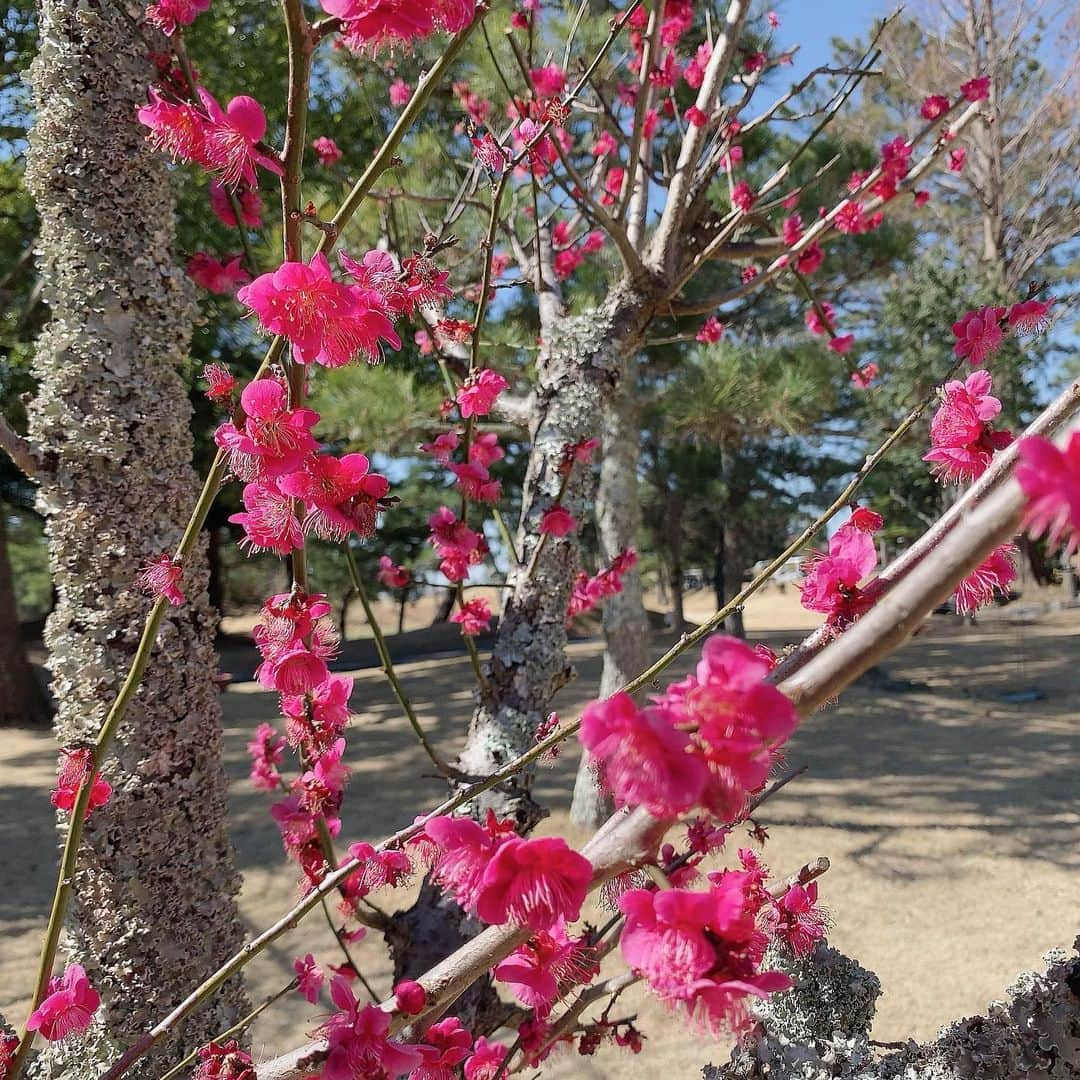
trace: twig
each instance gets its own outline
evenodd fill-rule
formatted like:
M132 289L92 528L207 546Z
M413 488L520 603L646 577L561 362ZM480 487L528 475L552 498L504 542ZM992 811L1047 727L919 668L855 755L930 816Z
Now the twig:
M360 575L352 552L347 543L343 547L351 583L363 609L370 628L383 671L419 743L439 773L448 780L457 778L459 774L443 761L427 737L411 702L394 668L385 639Z
M295 978L280 990L268 996L250 1012L230 1027L214 1036L210 1041L214 1043L222 1043L247 1029L256 1018L264 1011L283 997L297 988L298 983ZM201 1047L193 1051L161 1077L161 1080L173 1080L177 1077L190 1065L195 1062L199 1054Z

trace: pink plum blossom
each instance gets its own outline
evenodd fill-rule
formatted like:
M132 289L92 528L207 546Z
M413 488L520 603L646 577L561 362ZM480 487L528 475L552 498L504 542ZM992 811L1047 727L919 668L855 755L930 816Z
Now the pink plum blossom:
M143 568L137 579L139 587L157 599L165 598L171 606L181 606L186 599L180 587L183 572L181 564L166 554L162 554Z
M459 610L450 616L450 621L461 625L462 634L468 637L476 636L489 631L492 614L489 603L484 597L464 603Z
M626 693L618 693L608 698L588 705L582 715L580 737L582 744L601 768L604 781L619 805L642 806L657 818L675 818L700 803L708 777L706 764L691 754L691 739L688 733L677 728L667 711L651 707L640 710Z
M242 267L243 255L236 255L223 262L204 252L197 252L187 260L186 271L188 276L200 286L215 294L221 295L234 293L238 286L250 281L250 274Z
M60 754L56 788L52 791L50 799L54 807L69 812L73 810L80 789L85 782L88 770L93 770L93 751L89 748L62 748ZM111 796L113 787L94 769L92 776L90 795L86 808L85 816L89 816L91 811L106 804Z
M963 482L977 478L986 470L994 453L1011 443L1013 437L1007 431L995 431L991 423L1001 410L1001 401L990 394L991 376L984 369L972 373L964 383L956 380L947 382L942 391L942 403L931 422L930 431L931 449L922 459L933 463L934 474L945 483Z
M560 919L572 922L578 918L592 878L592 867L589 861L556 836L525 840L513 836L498 846L484 867L476 892L475 911L479 918L491 924L511 922L539 931L548 930Z
M47 995L29 1017L26 1026L28 1032L40 1032L43 1038L51 1042L62 1041L71 1035L87 1030L100 1004L100 996L92 986L83 967L77 964L68 966L61 977L53 977L48 981Z
M498 373L489 369L483 369L469 377L457 391L456 400L463 418L486 416L490 413L499 394L509 386L508 381Z
M1024 526L1029 535L1036 538L1045 535L1051 548L1062 546L1067 558L1080 547L1080 432L1072 432L1063 451L1049 440L1039 436L1024 437L1018 444L1019 463L1016 469L1016 478L1027 497Z
M237 293L237 298L256 313L263 328L270 333L284 335L292 344L295 358L301 363L315 362L335 369L362 355L373 363L381 356L382 341L399 350L401 343L383 309L381 297L372 290L342 284L334 281L326 255L319 253L309 263L285 262L275 271L262 275Z
M325 978L324 972L318 967L312 954L308 953L304 958L294 960L293 965L297 981L297 990L310 1004L314 1004L318 1001Z
M804 563L806 576L800 586L802 607L827 614L826 625L833 631L843 630L873 605L874 596L860 585L877 564L877 551L872 535L849 523L837 529L830 540L828 554L814 552Z
M1008 596L1010 586L1017 576L1015 561L1018 551L1015 545L1010 543L998 546L968 575L958 584L953 594L957 613L964 615L971 615L981 608L993 602L995 595Z
M334 140L327 136L319 136L312 141L312 148L322 166L330 166L341 160L343 153Z
M559 538L563 537L576 530L577 522L571 513L565 508L557 504L546 509L542 516L539 528L540 533Z
M146 12L147 22L154 26L170 38L180 27L190 25L198 15L208 10L210 6L210 0L157 0L157 2L148 6Z

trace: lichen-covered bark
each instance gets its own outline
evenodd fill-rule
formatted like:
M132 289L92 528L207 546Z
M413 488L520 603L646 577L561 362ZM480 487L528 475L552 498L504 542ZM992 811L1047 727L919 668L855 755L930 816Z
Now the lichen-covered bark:
M637 545L641 519L637 477L640 448L640 424L637 406L633 355L623 355L615 387L602 404L602 452L596 499L596 516L600 562L606 566L623 550ZM643 602L640 576L636 567L623 577L623 590L605 600L602 613L605 642L600 697L608 697L644 670L649 660L649 629ZM586 830L596 830L611 812L611 801L602 794L587 756L583 756L575 781L570 817L573 823Z
M531 451L523 492L523 505L516 543L527 567L539 542L539 518L556 500L561 480L559 468L566 447L600 431L603 404L618 386L624 358L637 347L651 310L647 294L626 283L612 290L601 309L585 315L553 319L541 328L545 347L539 358L530 423ZM565 616L575 574L580 564L576 540L572 536L546 543L532 575L519 574L507 599L486 676L489 685L474 715L459 766L471 775L485 775L532 745L537 727L547 714L554 694L573 676L565 657ZM531 774L524 771L516 781L492 793L490 804L503 813L512 813L524 828L535 823L538 811L529 797ZM580 520L593 493L590 473L575 468L564 503Z
M52 319L39 341L34 367L41 386L31 411L32 435L57 463L40 487L58 603L45 628L61 745L94 736L128 669L150 601L133 585L139 566L176 545L198 488L191 466L190 407L177 368L185 356L194 310L190 287L171 253L175 213L165 163L146 146L135 112L153 75L145 44L110 0L40 0L40 52L31 69L37 108L26 177L41 216L40 263ZM112 1042L128 1040L159 1017L240 944L242 929L235 904L239 881L226 830L226 785L220 759L220 710L213 682L215 614L208 602L204 548L184 568L185 606L168 610L148 673L123 723L105 771L115 791L109 806L94 812L87 823L68 926L67 953L84 965L105 1001L86 1039L44 1055L40 1071L57 1077L96 1076ZM184 1028L180 1040L190 1049L232 1022L245 1003L241 987L233 984ZM145 1064L139 1077L157 1077L180 1051L174 1042Z
M1071 958L1061 949L1047 955L1045 974L1024 973L1008 991L1008 1001L991 1003L986 1015L958 1020L942 1029L936 1040L922 1044L910 1041L893 1053L882 1054L870 1041L869 1032L881 986L875 975L822 942L808 959L800 961L769 955L770 966L781 966L792 978L796 987L757 1006L760 1022L750 1038L734 1050L727 1065L703 1069L703 1080L883 1080L1072 1080L1080 1074L1080 939L1078 938Z
M529 426L531 445L516 543L524 567L528 567L539 542L539 523L544 511L554 503L561 485L560 467L566 447L599 432L603 404L617 386L623 358L637 348L650 314L650 297L644 290L624 283L612 291L600 311L566 318L555 301L541 302L543 350L538 359ZM565 617L573 581L581 560L573 536L546 542L531 576L520 571L508 592L491 657L485 668L486 687L475 710L457 766L470 776L485 776L533 745L537 728L549 713L553 696L573 675L566 658ZM395 977L415 977L475 935L478 925L427 884L412 909L397 913L387 939L395 960ZM522 770L515 778L477 800L473 813L494 809L500 817L514 817L521 832L528 832L544 813L531 797L533 770ZM488 980L480 980L454 1008L474 1032L492 1031L506 1016ZM590 472L575 468L563 503L580 520L593 493Z

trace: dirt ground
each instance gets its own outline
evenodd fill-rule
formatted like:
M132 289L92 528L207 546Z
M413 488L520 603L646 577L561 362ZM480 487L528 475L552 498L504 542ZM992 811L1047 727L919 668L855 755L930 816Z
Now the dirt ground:
M1045 612L1022 600L968 627L941 616L870 679L859 680L838 705L807 721L790 742L788 762L809 770L764 807L759 818L770 833L763 855L780 875L821 854L833 861L820 889L832 920L831 941L878 973L885 987L873 1035L882 1040L930 1036L950 1018L983 1010L1021 970L1036 967L1049 947L1069 945L1080 930L1080 803L1076 769L1080 754L1080 611ZM0 1013L21 1017L54 873L54 821L46 794L52 782L55 750L49 734L7 730L0 744ZM381 676L368 669L357 672L348 760L354 771L342 841L376 840L440 799ZM255 724L273 718L273 700L251 683L239 683L224 695L234 840L245 883L240 905L249 928L262 929L295 899L295 876L284 864L265 796L249 787L244 746ZM610 1048L589 1059L563 1055L544 1068L545 1078L644 1078L662 1064L672 1077L695 1078L703 1061L723 1059L725 1047L708 1044L639 991L623 998L619 1014L637 1013L649 1051L638 1059ZM399 671L429 733L450 756L471 706L467 663L456 657L435 657L400 665ZM326 926L315 916L248 967L251 996L258 999L289 981L292 957L312 950L322 961L337 962ZM814 623L792 594L772 590L749 606L747 628L777 645L796 640ZM319 1010L296 998L271 1008L254 1029L255 1048L268 1055L287 1049L316 1024ZM590 698L599 680L600 643L591 640L570 646L579 677L561 693L557 708L570 715ZM571 751L540 779L540 796L556 809L542 831L564 831L576 757ZM389 988L389 973L376 940L356 946L357 958L380 991ZM711 610L706 595L695 595L687 611L692 618ZM389 909L408 903L408 890L381 899ZM735 836L731 852L748 838Z

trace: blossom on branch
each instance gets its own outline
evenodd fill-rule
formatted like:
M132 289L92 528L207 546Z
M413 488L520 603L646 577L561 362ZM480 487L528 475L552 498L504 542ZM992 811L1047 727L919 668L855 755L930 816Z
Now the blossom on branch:
M234 1038L220 1043L213 1041L198 1050L199 1064L194 1073L192 1080L257 1080L256 1070L252 1057L242 1049Z
M848 522L832 535L827 553L814 552L803 562L806 576L800 586L802 607L826 614L826 627L832 632L842 631L873 605L873 592L859 585L877 565L877 551L872 535Z
M624 959L665 1003L683 1008L687 1015L711 1032L742 1031L748 1020L747 997L761 998L790 987L791 981L780 972L759 970L767 939L757 929L755 917L758 906L750 874L732 871L713 877L709 889L702 893L677 888L659 891L639 889L626 892L618 903L627 920L619 942Z
M171 558L168 554L163 554L143 568L137 579L139 587L157 599L165 598L171 606L181 606L186 599L180 587L183 571L180 562Z
M489 603L485 598L478 598L462 605L458 611L451 615L449 621L460 625L463 636L472 637L487 632L490 628L492 615Z
M1045 536L1051 548L1062 546L1067 558L1080 548L1080 432L1073 432L1063 451L1049 440L1039 436L1024 437L1018 444L1019 462L1015 477L1028 498L1023 527L1034 538Z
M49 1042L62 1041L71 1035L84 1031L89 1027L94 1014L100 1006L100 994L92 987L83 967L77 964L68 966L61 977L50 978L47 989L47 995L41 1003L31 1014L26 1024L27 1032L38 1032Z
M181 27L192 24L198 15L209 9L211 0L158 0L146 8L146 20L169 38Z
M237 299L255 313L264 329L273 334L280 334L291 342L295 359L302 364L315 362L335 369L363 355L371 364L379 360L383 342L398 350L402 344L386 313L382 298L373 290L341 284L334 280L326 255L319 253L312 257L310 264L288 261L271 273L263 274L238 292Z
M197 284L215 294L221 295L234 293L238 286L250 281L250 276L242 265L243 255L236 255L223 262L216 259L206 252L197 252L187 260L186 269L188 276Z
M1001 401L989 393L992 383L990 374L982 369L971 374L964 383L953 379L942 390L942 403L931 422L930 435L932 448L922 459L933 463L934 474L945 483L963 482L977 478L985 471L995 452L1012 443L1012 436L1008 431L995 431L991 422L1001 411Z
M968 575L958 584L953 594L956 611L962 615L971 615L981 608L992 603L996 595L1008 597L1010 585L1017 577L1015 561L1018 551L1015 545L1008 543L997 547Z
M75 748L61 748L56 787L50 795L51 804L58 809L70 812L74 807L80 789L86 781L87 771L93 769L93 751L88 747ZM113 787L94 769L92 777L90 794L84 815L88 817L91 811L106 804L111 796Z

